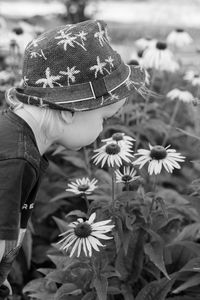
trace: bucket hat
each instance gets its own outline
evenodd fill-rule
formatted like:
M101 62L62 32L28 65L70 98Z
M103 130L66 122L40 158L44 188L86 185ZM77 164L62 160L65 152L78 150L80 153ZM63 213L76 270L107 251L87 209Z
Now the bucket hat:
M125 64L118 53L111 47L107 29L107 24L101 20L91 20L70 25L70 24L61 26L48 30L29 43L25 49L23 65L23 86L15 89L16 96L19 101L24 103L53 109L75 111L83 111L90 110L115 103L129 96L135 89L138 93L143 94L145 90L145 72L141 66Z

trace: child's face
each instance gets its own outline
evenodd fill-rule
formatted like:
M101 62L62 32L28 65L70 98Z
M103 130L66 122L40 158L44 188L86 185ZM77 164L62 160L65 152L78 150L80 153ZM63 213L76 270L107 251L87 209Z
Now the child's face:
M77 112L75 113L71 124L67 124L65 125L63 121L62 137L61 135L57 142L67 148L73 150L77 150L84 146L88 145L95 141L103 129L103 120L109 118L118 112L120 108L124 105L126 99L122 99L122 100L116 103L93 110L89 111L81 112Z

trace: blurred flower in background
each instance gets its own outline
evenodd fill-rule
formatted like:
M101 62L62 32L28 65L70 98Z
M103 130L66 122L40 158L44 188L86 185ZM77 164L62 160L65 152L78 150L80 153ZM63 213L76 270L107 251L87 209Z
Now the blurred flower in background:
M113 142L113 141L117 143L119 146L123 146L132 147L134 141L136 140L131 137L124 134L126 133L116 132L118 133L114 133L111 137L106 139L102 139L102 142L104 142L108 144Z
M200 86L200 73L198 72L196 72L192 70L188 70L183 78L188 81L194 86Z
M179 28L178 28L174 30L167 36L166 41L169 45L176 46L174 47L181 48L190 45L193 41L192 37L183 29Z
M142 65L142 56L139 60L139 58L137 59L133 58L128 61L128 65L133 65L137 66L138 65ZM146 69L144 69L145 73L145 81L146 85L149 85L150 83L150 75Z
M191 103L194 99L194 97L191 92L185 90L181 90L181 89L176 88L167 93L167 97L172 100L173 100L177 99L182 101L184 102Z
M149 47L154 46L155 46L156 42L156 39L154 39L150 37L146 37L138 39L137 39L134 44L135 44L136 48L141 51L143 51Z
M166 43L158 41L155 46L150 47L145 50L142 57L142 65L147 69L155 69L161 71L176 72L179 68L179 66L175 59L174 55L173 54L168 48Z

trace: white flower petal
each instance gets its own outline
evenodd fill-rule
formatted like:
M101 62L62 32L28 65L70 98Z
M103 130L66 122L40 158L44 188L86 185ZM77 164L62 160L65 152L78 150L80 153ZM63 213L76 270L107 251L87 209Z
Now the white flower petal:
M88 224L92 224L94 221L96 217L96 213L95 212L91 214L87 222Z
M75 243L71 251L69 256L72 257L78 246L80 242L80 239L78 238Z

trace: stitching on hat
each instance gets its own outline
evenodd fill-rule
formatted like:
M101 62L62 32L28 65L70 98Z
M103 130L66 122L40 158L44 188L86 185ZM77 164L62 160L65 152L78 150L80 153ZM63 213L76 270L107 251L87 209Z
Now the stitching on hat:
M90 83L89 81L90 86L94 99L96 99L96 97L93 87L91 80Z
M113 90L115 90L126 82L129 78L131 74L131 69L129 65L125 64L129 69L129 73L126 79L118 85L114 87L114 88L109 91L110 94Z
M87 97L89 98L84 98L75 100L67 101L55 101L56 104L62 104L69 103L73 103L83 101L94 99L93 97Z

